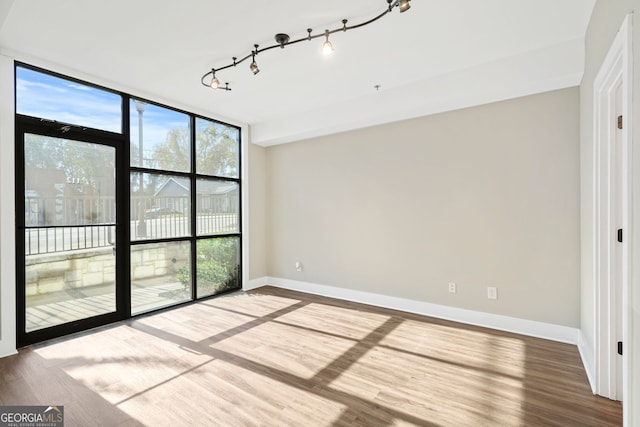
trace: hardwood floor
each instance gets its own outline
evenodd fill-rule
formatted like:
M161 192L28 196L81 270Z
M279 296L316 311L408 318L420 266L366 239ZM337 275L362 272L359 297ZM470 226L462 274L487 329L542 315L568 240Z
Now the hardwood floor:
M526 426L621 426L621 404L592 395L576 346L465 325L394 311L267 287L245 293L237 293L145 317L70 338L21 349L18 355L0 359L0 405L64 405L66 426Z

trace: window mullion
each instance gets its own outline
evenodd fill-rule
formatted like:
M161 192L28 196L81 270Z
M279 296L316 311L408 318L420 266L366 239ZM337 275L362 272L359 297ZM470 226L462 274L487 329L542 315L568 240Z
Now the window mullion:
M196 248L198 243L196 238L197 232L197 206L196 183L196 135L195 116L190 116L190 141L191 177L190 181L191 189L190 212L191 218L191 269L192 273L191 282L191 291L192 299L195 300L198 298L197 291L197 258L196 260L197 253Z

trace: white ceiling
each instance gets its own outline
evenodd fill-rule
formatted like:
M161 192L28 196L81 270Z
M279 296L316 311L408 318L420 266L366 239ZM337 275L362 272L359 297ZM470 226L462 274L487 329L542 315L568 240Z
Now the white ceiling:
M410 10L401 14L397 10L367 27L330 36L336 50L329 58L320 53L322 39L264 52L256 58L262 72L255 76L248 70L248 62L217 74L221 82L228 82L234 90L214 92L200 84L200 77L209 70L227 64L232 56L244 57L256 43L266 46L274 43L273 34L287 32L293 39L306 35L306 28L314 28L314 34L340 26L343 18L354 24L377 15L387 6L384 0L337 0L311 1L289 0L254 1L187 0L1 0L0 5L0 52L20 60L164 103L251 127L251 141L265 146L577 85L581 82L584 60L584 35L596 0L412 0Z

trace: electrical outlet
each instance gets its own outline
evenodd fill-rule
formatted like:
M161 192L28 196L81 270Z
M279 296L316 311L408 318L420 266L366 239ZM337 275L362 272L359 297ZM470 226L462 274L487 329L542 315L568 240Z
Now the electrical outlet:
M498 299L497 288L495 287L488 287L487 290L487 298L490 299L496 300Z
M455 294L457 291L456 283L452 282L449 282L448 285L448 289L449 293L451 293Z
M296 261L295 266L296 270L299 272L301 272L303 270L303 266L301 262L300 261Z

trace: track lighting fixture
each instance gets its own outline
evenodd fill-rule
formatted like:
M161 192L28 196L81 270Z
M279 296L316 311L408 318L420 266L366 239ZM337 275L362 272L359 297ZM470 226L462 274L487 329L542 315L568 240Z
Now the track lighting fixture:
M258 74L260 70L255 61L255 58L252 63L250 65L250 69L254 75Z
M258 52L258 45L256 44L254 45L255 49L252 53L252 62L250 65L250 69L255 76L260 71L255 60L255 56Z
M259 68L256 63L254 59L250 66L250 68L253 74L255 75L260 72Z
M329 40L329 30L325 30L326 41L323 43L322 47L322 51L325 56L331 55L332 54L334 50L334 46L332 44Z
M220 86L220 82L219 81L215 75L216 70L212 68L211 72L212 78L208 86L212 89L214 90L218 90L218 89L230 91L231 90L228 86L228 83L225 83L225 86L223 87Z
M210 87L215 90L216 88L217 90L220 85L220 83L218 79L216 78L215 73L215 69L212 69L212 78L210 83Z
M217 72L233 67L251 58L252 61L249 68L254 75L258 74L260 70L256 62L255 58L259 53L279 47L283 48L286 46L299 43L303 41L309 41L321 37L326 37L322 47L322 52L326 55L331 54L334 50L334 46L329 40L330 35L341 31L344 32L365 26L378 20L390 12L397 6L401 13L410 9L410 0L386 0L387 6L383 12L373 18L355 25L347 26L347 19L342 19L342 26L332 30L327 29L324 33L316 34L312 35L312 29L307 29L307 36L291 41L289 35L283 33L279 33L275 35L276 44L258 49L258 45L254 43L254 49L250 53L239 60L235 57L232 58L233 62L222 67L214 68L202 76L200 83L213 89L220 89L230 91L229 85L227 82L223 88L220 83L216 76ZM207 80L210 75L211 79Z

